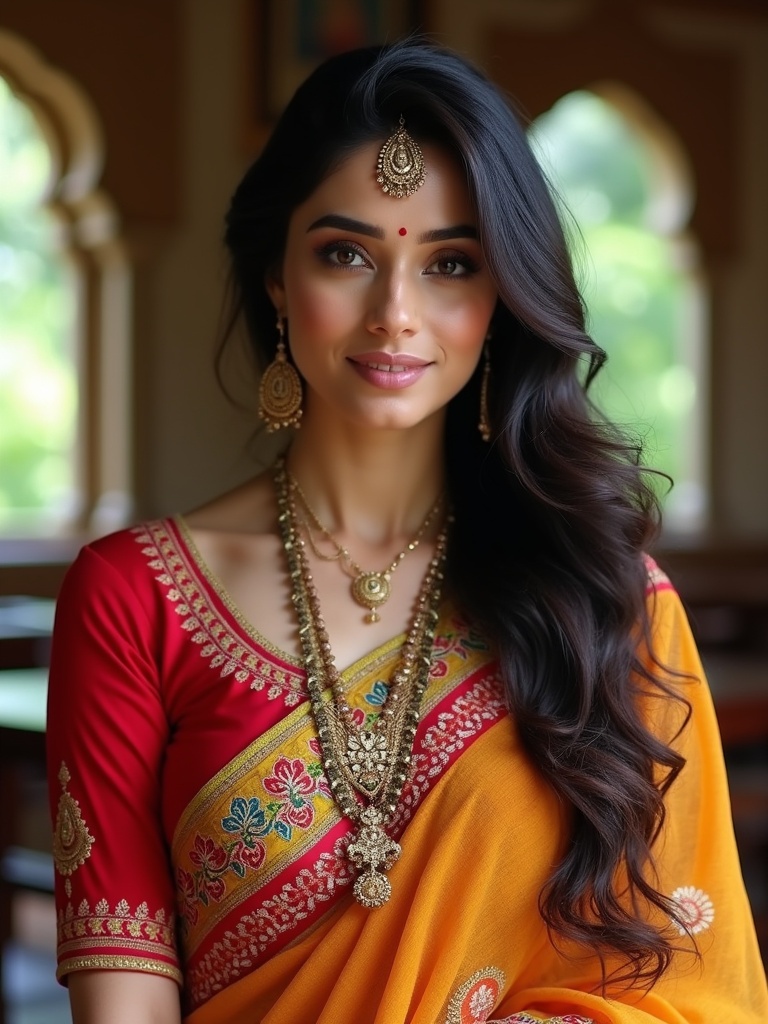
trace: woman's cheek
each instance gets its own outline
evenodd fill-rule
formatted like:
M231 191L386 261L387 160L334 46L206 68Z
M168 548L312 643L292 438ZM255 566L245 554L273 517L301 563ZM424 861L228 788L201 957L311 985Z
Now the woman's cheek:
M299 293L293 302L289 303L289 324L294 336L299 332L313 342L319 343L340 336L343 332L345 321L349 319L349 305L331 289L319 289Z

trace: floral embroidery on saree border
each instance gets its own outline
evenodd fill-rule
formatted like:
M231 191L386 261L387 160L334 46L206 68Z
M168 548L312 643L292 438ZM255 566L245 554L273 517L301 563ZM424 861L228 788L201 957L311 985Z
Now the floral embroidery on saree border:
M354 879L356 873L343 854L349 839L344 821L340 819L335 805L329 805L332 821L323 843L325 848L315 860L304 859L304 865L295 876L286 878L286 871L273 884L265 886L264 900L217 934L209 949L198 957L189 957L187 976L187 994L193 1007L199 1005L216 993L252 970L261 962L298 938L298 931L310 928L328 909L329 901L339 896ZM417 738L412 777L406 784L393 828L399 833L411 818L424 797L465 748L507 713L498 678L491 669L477 679L477 670L487 658L476 653L472 658L454 653L455 657L468 661L465 692L454 695L457 685L448 686L442 673L438 674L433 692L429 694L433 722L425 715L422 724L426 731Z
M205 935L254 892L265 887L323 837L339 819L321 769L315 740L309 739L309 753L305 758L281 754L273 761L266 778L249 779L249 772L244 772L232 783L237 795L232 795L233 790L219 794L215 805L205 808L205 818L185 830L181 844L175 844L174 861L177 866L177 889L180 921L188 955L192 954Z
M322 772L318 741L308 704L295 709L221 769L192 800L177 823L172 843L172 859L175 866L179 919L187 957L191 959L205 938L240 904L267 887L294 863L298 863L314 845L340 827L341 818ZM449 688L458 689L488 656L486 646L449 610L443 617L444 628L436 639L431 682L422 705L425 716L444 699ZM351 702L363 701L372 677L388 673L399 646L391 641L360 661L346 679ZM472 731L495 719L502 704L495 705L484 720L481 709L468 700L465 714L478 716ZM434 775L457 748L447 743L439 764L430 753L427 771ZM403 794L409 804L421 790L422 784L417 772ZM395 819L394 828L405 826L401 810ZM451 682L447 681L449 661L451 665Z
M222 617L199 582L200 564L187 557L166 520L156 520L135 527L132 532L159 584L164 587L168 599L181 619L181 627L188 633L191 642L199 647L201 657L207 659L210 667L217 670L221 679L230 676L258 691L265 691L269 701L281 697L287 707L294 707L306 696L302 674L281 660L280 653L263 638L255 637L252 645L244 637L251 637L252 630L213 579L205 581L217 594L241 627L243 636L236 634ZM257 646L274 655L274 659L267 658L257 650ZM195 553L191 538L186 539L190 552ZM177 520L177 528L186 536L184 525Z

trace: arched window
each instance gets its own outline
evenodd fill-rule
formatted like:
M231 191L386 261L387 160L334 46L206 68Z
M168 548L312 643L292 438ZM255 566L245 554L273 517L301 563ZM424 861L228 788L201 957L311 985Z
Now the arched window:
M75 288L58 243L55 219L42 207L53 173L50 150L30 109L14 96L8 84L0 77L0 313L0 497L0 531L6 533L40 532L70 521L76 509L78 485L76 468L77 384L74 337Z
M19 37L0 28L0 364L0 535L41 535L120 526L131 515L132 485L130 414L131 403L129 269L114 205L98 186L104 159L103 137L95 110L79 86L66 74L46 63L39 52Z
M669 474L676 484L665 500L666 522L673 529L697 529L706 521L708 498L706 443L708 425L706 320L704 294L698 272L698 249L685 230L692 206L692 180L684 153L668 129L633 93L612 84L594 90L569 93L532 124L532 137L539 156L576 223L573 241L594 339L608 352L608 364L596 382L593 397L607 415L642 436L648 464Z

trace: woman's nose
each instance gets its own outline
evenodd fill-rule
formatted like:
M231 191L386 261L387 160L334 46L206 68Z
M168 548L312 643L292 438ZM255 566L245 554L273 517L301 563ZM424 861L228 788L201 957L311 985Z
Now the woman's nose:
M417 285L409 280L406 274L396 269L391 272L379 274L372 288L366 326L370 332L394 338L414 334L419 330L421 321Z

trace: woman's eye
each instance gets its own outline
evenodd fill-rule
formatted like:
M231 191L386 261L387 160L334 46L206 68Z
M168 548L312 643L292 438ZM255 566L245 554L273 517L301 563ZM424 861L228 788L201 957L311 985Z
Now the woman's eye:
M439 273L450 276L454 276L461 267L457 260L444 259L444 260L437 261L436 265Z
M453 255L446 255L434 261L427 269L427 274L434 274L443 277L464 277L473 273L477 270L477 266L465 256Z
M359 253L352 250L341 249L336 251L335 255L337 263L347 266L355 265L354 264L356 260L363 260Z
M347 245L341 245L337 243L333 243L320 249L320 256L333 266L348 268L364 267L368 265L368 261L362 252Z

